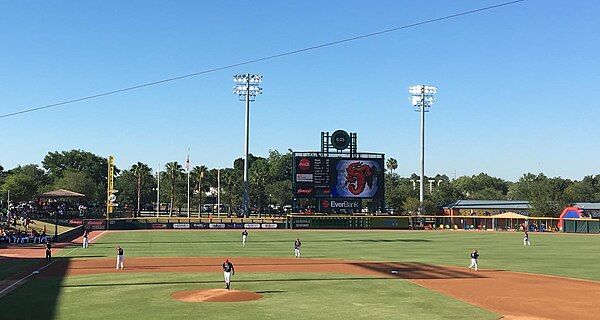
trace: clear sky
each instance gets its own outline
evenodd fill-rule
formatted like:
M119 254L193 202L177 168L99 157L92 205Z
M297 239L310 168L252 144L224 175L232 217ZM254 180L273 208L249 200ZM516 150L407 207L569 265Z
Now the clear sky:
M600 174L600 143L597 135L600 112L597 94L600 83L600 2L592 0L528 0L512 5L331 46L48 109L0 118L0 164L6 169L42 161L47 152L80 149L104 156L113 155L117 166L124 170L139 160L153 167L174 160L184 164L189 147L191 166L231 167L234 159L244 156L244 105L232 91L234 73L251 73L264 75L263 92L251 106L250 153L267 157L269 150L319 151L320 132L341 129L358 134L358 151L381 152L398 160L398 173L403 176L419 172L420 122L408 99L408 87L418 83L438 86L437 102L426 116L426 175L445 174L451 178L483 172L512 181L529 172L580 180L586 175ZM274 55L499 4L504 0L356 1L352 0L256 1L31 1L0 1L0 116L11 113Z

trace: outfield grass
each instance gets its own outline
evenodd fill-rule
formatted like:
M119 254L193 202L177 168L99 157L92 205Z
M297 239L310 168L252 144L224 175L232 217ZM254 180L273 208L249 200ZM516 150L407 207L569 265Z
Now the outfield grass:
M457 232L449 231L391 232L285 231L258 231L250 230L247 245L241 246L241 231L216 232L196 231L154 232L110 232L87 250L77 250L70 253L70 257L113 257L115 244L124 247L126 257L194 256L293 257L293 241L299 237L302 242L302 257L309 258L342 259L376 261L415 262L435 265L460 266L469 267L470 253L475 247L480 253L480 266L485 269L506 270L562 276L600 281L600 270L594 267L600 263L600 257L594 253L600 245L600 237L592 235L566 234L530 234L531 246L523 246L522 232Z
M173 300L169 295L174 292L207 288L220 288L222 284L222 272L212 273L132 273L77 276L61 279L34 279L0 300L0 309L5 311L0 317L14 314L31 318L22 313L24 309L36 318L53 319L165 319L173 318L234 319L428 319L498 319L499 315L447 297L404 280L353 275L298 273L258 273L236 274L233 285L238 289L263 293L264 298L256 301L232 303L192 303ZM116 244L125 249L125 264L128 257L293 257L293 243L296 238L302 239L302 258L339 259L396 262L412 262L436 265L468 267L470 251L475 248L481 252L480 265L483 269L507 270L600 280L600 272L595 267L600 261L595 253L600 243L600 237L591 235L555 234L530 234L531 246L523 246L522 233L504 232L414 232L269 231L250 230L246 247L241 245L241 231L230 231L110 232L86 249L78 247L65 250L55 255L70 259L105 257L114 258Z

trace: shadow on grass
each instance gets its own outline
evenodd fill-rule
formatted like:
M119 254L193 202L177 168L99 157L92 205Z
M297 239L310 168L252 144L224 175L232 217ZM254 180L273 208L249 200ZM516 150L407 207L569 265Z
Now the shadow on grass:
M398 278L359 277L344 277L342 278L297 278L275 279L262 279L240 280L235 281L231 283L258 283L281 282L332 282L355 281L382 281L380 280L394 281ZM208 284L216 284L220 285L224 282L221 280L211 280L209 281L171 281L149 282L116 283L108 283L98 284L94 283L90 284L64 285L61 287L66 288L75 288L98 287L111 287L134 286L168 285ZM286 292L284 291L269 291L265 293L278 292Z
M58 258L49 263L40 258L18 258L4 263L23 264L22 260L31 260L27 268L11 274L4 283L8 285L15 284L12 290L0 299L0 318L5 319L53 319L55 315L62 287L61 287L69 262L69 258ZM49 278L43 277L50 269L54 269L52 272L55 277ZM61 266L56 269L55 265ZM1 290L8 286L4 286Z
M350 264L383 274L396 276L396 277L404 279L449 279L472 278L485 278L487 277L478 272L471 272L466 268L463 270L420 263L381 262L354 262Z

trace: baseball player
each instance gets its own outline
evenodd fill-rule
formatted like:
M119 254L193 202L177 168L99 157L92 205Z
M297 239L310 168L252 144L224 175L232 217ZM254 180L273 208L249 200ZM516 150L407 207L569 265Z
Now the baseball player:
M477 250L476 249L470 254L471 258L471 263L469 267L469 271L471 271L472 267L476 267L475 268L476 273L478 270L478 260L479 254Z
M84 230L83 239L83 248L88 248L88 230Z
M244 230L242 233L242 243L244 246L248 235L248 234L247 230Z
M300 251L301 243L298 237L294 243L295 255L296 258L300 258Z
M120 269L118 268L124 269L124 261L123 250L120 246L116 246L117 254L117 260L116 269Z
M45 249L46 257L45 256L46 261L51 261L51 258L52 246L49 240L46 241Z
M224 280L226 285L226 289L229 290L230 290L230 283L231 275L232 277L235 273L233 265L227 258L222 265L222 266L224 273Z
M525 231L524 235L523 244L526 245L531 245L530 240L529 242L528 231Z

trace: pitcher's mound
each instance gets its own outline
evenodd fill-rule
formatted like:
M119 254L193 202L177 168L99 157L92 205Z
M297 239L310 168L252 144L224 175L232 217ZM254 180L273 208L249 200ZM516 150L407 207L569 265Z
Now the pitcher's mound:
M237 290L215 289L208 289L206 290L198 290L178 292L171 294L171 297L180 300L190 302L236 302L257 300L263 297L263 296L257 293L245 291Z

